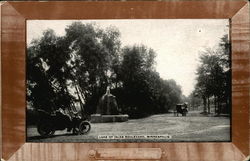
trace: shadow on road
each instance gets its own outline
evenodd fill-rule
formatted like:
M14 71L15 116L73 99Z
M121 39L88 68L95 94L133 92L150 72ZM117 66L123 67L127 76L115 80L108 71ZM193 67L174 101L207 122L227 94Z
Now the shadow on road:
M64 133L66 134L55 134L51 136L47 137L41 136L35 136L27 137L27 140L40 139L52 138L60 136L73 136L77 134L68 133Z

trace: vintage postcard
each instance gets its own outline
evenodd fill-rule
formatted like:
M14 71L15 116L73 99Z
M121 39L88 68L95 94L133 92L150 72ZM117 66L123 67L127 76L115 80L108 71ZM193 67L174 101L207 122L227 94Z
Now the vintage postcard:
M111 20L27 20L26 49L26 142L32 142L218 142L231 142L231 50L229 28L229 19L119 19Z

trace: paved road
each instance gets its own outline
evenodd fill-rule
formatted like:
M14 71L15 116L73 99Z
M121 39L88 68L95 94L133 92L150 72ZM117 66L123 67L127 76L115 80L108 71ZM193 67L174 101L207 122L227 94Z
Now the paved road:
M27 129L27 141L36 142L108 142L143 142L160 141L158 142L166 141L170 142L175 141L230 141L230 121L229 117L209 117L200 115L198 111L194 112L194 111L189 113L187 117L174 117L173 114L166 114L154 115L146 118L140 119L135 119L120 123L92 123L92 129L88 134L84 135L73 135L64 131L57 131L53 137L49 138L41 138L37 132L35 127ZM107 139L109 140L102 139L98 139L98 135L125 136L130 136L134 135L138 136L145 135L153 135L164 136L169 135L173 137L171 139L167 138L147 139Z

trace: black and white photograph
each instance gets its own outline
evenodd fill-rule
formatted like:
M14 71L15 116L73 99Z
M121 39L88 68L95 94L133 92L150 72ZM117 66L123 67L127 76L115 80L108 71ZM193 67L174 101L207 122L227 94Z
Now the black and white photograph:
M150 142L231 142L231 113L232 109L231 96L231 57L230 26L229 19L104 19L100 20L26 20L26 142Z

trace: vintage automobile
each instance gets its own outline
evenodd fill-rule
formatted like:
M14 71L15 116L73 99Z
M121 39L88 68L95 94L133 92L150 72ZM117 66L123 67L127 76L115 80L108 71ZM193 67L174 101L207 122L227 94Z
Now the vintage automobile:
M183 115L181 116L186 116L186 115L188 112L188 108L187 103L182 103L184 104L178 104L176 105L176 109L174 111L174 115L177 116L178 116L179 113Z
M75 115L74 117L70 117L59 110L58 110L53 113L49 113L43 110L39 109L38 112L39 116L39 120L37 124L37 130L40 135L44 137L48 137L53 135L54 134L56 130L63 130L67 129L68 132L72 131L74 135L75 134L85 134L89 132L91 128L91 124L85 119L80 117L81 116Z

